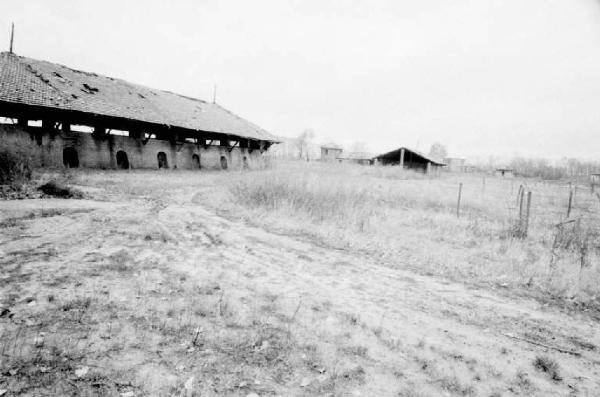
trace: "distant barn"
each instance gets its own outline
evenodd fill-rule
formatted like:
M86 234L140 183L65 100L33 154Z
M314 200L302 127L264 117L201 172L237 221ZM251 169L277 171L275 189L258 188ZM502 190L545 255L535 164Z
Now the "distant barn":
M260 166L264 160L261 155L278 139L263 129L216 104L162 90L153 89L114 78L77 70L53 63L18 56L12 53L0 53L0 141L11 147L27 147L36 165L50 166L114 168L184 168L188 169L242 167Z
M498 168L495 170L495 174L496 176L507 177L513 177L514 175L514 170L510 168L504 167L500 167L502 168Z
M372 165L374 161L373 159L374 155L372 153L360 152L342 152L338 158L338 162L343 163L347 163L365 165Z
M449 157L444 159L444 164L445 162L446 166L445 170L451 172L465 172L465 161L467 161L463 158L451 158Z
M392 151L379 155L374 158L375 164L400 166L406 169L416 170L425 172L436 171L446 165L441 161L433 158L417 151L405 147L401 147Z

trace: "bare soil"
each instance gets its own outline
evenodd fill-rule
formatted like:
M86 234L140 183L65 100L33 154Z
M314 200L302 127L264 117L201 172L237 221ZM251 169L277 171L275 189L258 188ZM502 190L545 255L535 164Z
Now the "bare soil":
M346 395L379 396L484 395L594 396L600 394L600 334L597 320L589 313L562 309L530 298L485 289L398 269L401 258L375 259L356 250L335 248L304 235L278 232L240 220L238 214L217 212L203 203L203 195L183 185L166 195L158 189L143 196L123 195L101 186L87 189L89 200L38 199L0 202L0 395L13 395L196 395L273 396Z

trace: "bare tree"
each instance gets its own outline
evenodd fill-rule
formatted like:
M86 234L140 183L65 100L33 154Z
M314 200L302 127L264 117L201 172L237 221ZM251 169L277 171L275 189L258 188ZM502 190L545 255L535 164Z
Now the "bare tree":
M356 141L358 142L354 142L350 147L350 152L367 153L369 150L367 143L362 141Z
M433 143L428 154L432 157L442 160L447 157L447 150L446 148L443 144L435 142L437 143Z
M308 149L311 142L314 138L315 134L312 129L306 129L295 139L294 143L297 149L299 154L299 158L302 159L306 158L308 161Z

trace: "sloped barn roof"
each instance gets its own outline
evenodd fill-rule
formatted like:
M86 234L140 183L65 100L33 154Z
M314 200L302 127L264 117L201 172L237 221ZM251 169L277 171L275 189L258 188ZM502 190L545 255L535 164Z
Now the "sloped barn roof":
M118 79L72 69L62 65L19 56L3 51L0 55L0 104L5 103L37 106L66 111L84 112L90 114L121 118L143 122L200 131L229 134L244 138L276 142L276 138L263 129L216 104L166 91L146 87Z
M404 149L405 151L405 158L407 158L407 155L410 154L414 157L420 158L425 161L431 162L432 164L442 166L447 165L439 160L415 150L404 147L400 147L392 151L379 155L375 157L376 159L393 160L398 161L399 159L401 150Z

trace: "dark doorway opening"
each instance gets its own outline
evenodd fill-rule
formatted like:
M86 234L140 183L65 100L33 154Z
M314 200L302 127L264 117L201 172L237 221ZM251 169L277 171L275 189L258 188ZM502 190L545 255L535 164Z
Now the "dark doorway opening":
M244 169L248 169L249 168L248 161L246 156L244 156L243 159L243 167Z
M193 154L192 159L192 167L195 169L199 169L201 168L200 159L199 155L197 154Z
M159 169L164 168L168 168L168 163L167 156L165 152L158 152L157 156L158 164Z
M119 169L129 169L129 163L127 153L121 150L116 153L117 167Z
M221 168L225 170L228 166L226 157L225 156L221 156L220 158L220 162Z
M78 154L74 147L67 147L63 149L63 164L68 168L75 168L79 167L79 163Z

